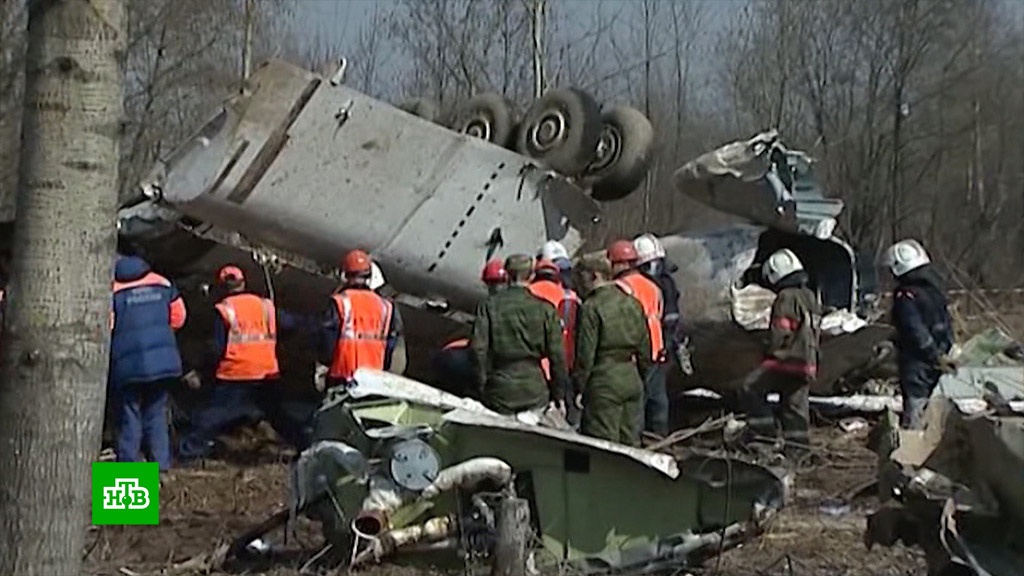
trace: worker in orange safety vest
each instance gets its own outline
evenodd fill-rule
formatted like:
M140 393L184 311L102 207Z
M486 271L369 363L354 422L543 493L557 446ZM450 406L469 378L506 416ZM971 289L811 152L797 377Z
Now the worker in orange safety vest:
M356 249L346 253L342 263L345 282L341 290L331 296L331 302L321 318L319 361L328 368L326 386L351 385L356 369L363 368L391 370L393 351L397 349L404 350L402 319L393 302L375 292L370 285L373 267L370 256L364 251Z
M575 335L581 301L575 291L570 288L563 286L561 279L561 269L552 261L544 258L540 258L535 261L534 272L534 278L528 287L529 291L536 296L552 304L557 309L562 334L567 368L571 373L575 354ZM578 420L576 407L571 402L567 404L567 420L574 425ZM549 360L545 358L541 362L542 370L547 380L551 380ZM565 393L567 398L571 398L571 390L567 389Z
M651 342L653 366L644 377L644 408L641 412L641 419L637 424L639 430L646 431L663 436L667 435L669 423L668 418L669 405L666 387L666 379L667 355L665 350L662 328L664 309L663 295L660 287L637 270L637 262L639 258L633 243L627 240L619 240L610 244L607 250L607 256L611 263L613 276L618 287L639 301L643 309L646 319Z
M432 368L437 380L438 387L453 394L465 395L473 391L475 379L472 362L472 355L469 349L470 338L464 337L449 341L431 359ZM499 291L507 285L508 275L504 267L504 260L495 257L487 262L481 273L481 281L486 287L490 295Z
M216 282L224 295L215 305L216 317L213 329L214 348L208 363L213 367L215 383L207 400L191 417L191 429L181 440L178 457L184 462L205 456L213 446L214 439L223 432L249 418L267 419L276 431L293 446L302 449L307 440L305 427L301 417L288 414L285 409L277 352L279 325L285 332L293 329L299 324L297 319L276 307L272 301L248 290L244 273L238 266L229 265L219 269ZM201 383L195 370L184 377L190 387L198 388Z

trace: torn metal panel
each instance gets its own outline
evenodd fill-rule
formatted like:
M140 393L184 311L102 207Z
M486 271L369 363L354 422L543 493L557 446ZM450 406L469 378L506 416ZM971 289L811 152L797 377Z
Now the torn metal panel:
M463 538L453 545L473 555L488 553L486 542L494 540L494 491L513 474L515 494L529 502L534 525L542 543L535 556L538 565L572 565L590 574L628 569L685 566L753 537L784 503L788 484L775 472L744 460L699 453L678 461L669 456L586 437L574 432L541 427L495 413L410 380L381 372L359 371L353 389L337 391L318 413L317 444L360 447L369 465L369 482L361 483L329 460L322 466L310 466L311 457L304 457L306 478L296 478L296 492L315 504L305 513L322 522L329 541L350 548L353 533L370 544L356 544L356 559L378 558L391 551L391 543L417 542L432 550L452 548L452 543L441 543L448 530L426 530L446 518L455 522ZM315 470L335 470L337 474L325 480L307 477ZM609 500L608 495L628 491L642 498ZM316 493L318 484L335 495L329 504ZM319 448L318 454L346 453Z
M776 130L755 135L751 140L732 142L705 154L679 168L673 176L675 186L678 191L706 205L763 225L823 238L832 236L836 221L843 208L842 200L826 198L814 179L811 169L812 159L802 152L787 149L780 141Z
M896 428L894 416L883 420L878 451L883 458L879 471L879 489L883 500L892 499L898 504L887 506L869 517L866 542L892 545L899 541L924 549L931 575L940 575L951 566L958 565L980 576L1009 576L1024 573L1024 469L1024 416L968 415L952 400L935 395L929 405L923 430L904 430Z
M355 384L348 389L348 394L355 399L360 399L374 396L411 402L447 410L459 409L474 413L495 414L478 401L454 395L403 376L380 370L359 368L354 375Z
M471 310L486 291L479 281L479 270L491 255L533 251L545 239L558 239L572 252L584 242L577 226L593 223L598 205L563 175L523 167L537 166L531 158L413 116L344 85L330 86L320 76L274 59L252 74L253 91L236 99L141 184L148 195L201 222L241 234L271 248L299 254L323 266L335 266L341 253L359 247L370 251L398 292L425 299L450 302L453 308Z
M545 437L582 447L586 447L622 455L654 469L671 478L676 478L680 474L675 459L668 455L631 447L583 435L576 432L543 427L524 423L513 417L462 410L456 410L443 415L444 422L469 426L522 432Z

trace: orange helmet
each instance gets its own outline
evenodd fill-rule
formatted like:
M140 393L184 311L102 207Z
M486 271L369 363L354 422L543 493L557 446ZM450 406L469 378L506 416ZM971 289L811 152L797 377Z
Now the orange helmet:
M607 256L611 263L626 263L638 261L638 255L632 242L625 240L617 240L609 245L607 252Z
M548 259L544 258L540 258L536 260L534 268L535 273L546 272L558 273L559 269L557 265L552 261Z
M217 279L219 283L225 283L230 280L243 281L245 280L244 274L242 270L236 266L232 265L226 265L220 269L217 275Z
M488 285L498 284L506 282L508 278L507 272L504 266L504 262L500 258L495 258L488 261L483 269L481 278L482 282Z
M363 250L356 249L348 252L343 259L342 267L343 273L356 275L363 274L367 274L371 273L371 257Z

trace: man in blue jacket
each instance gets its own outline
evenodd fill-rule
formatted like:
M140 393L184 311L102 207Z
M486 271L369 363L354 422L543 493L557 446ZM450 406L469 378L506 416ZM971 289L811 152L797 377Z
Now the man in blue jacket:
M168 424L166 419L168 387L182 377L182 365L174 332L185 324L186 309L180 294L169 280L153 272L145 261L135 256L122 256L117 260L113 285L109 382L117 414L118 426L116 450L118 462L140 462L142 442L146 442L152 460L158 462L162 472L171 467Z
M906 429L918 429L930 397L942 373L956 371L956 365L948 356L953 344L952 322L944 289L923 246L915 240L903 240L890 247L885 254L885 262L898 282L893 297L892 317L897 334L896 346L899 351L899 376L903 405L900 426Z

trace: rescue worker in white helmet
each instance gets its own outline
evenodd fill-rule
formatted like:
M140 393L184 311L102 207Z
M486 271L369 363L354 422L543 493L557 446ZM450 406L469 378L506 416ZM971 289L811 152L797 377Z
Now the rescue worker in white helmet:
M537 255L537 260L548 260L554 263L558 268L562 286L567 289L572 289L572 263L567 250L561 243L555 240L546 241Z
M908 239L895 243L885 253L884 262L898 283L893 295L892 319L897 332L896 345L899 352L899 377L903 406L900 424L902 428L913 429L919 428L929 399L943 372L956 372L956 366L949 356L954 338L945 290L923 246L916 240Z
M747 423L751 431L759 435L776 437L776 420L781 428L784 441L784 452L787 456L798 457L804 453L809 445L809 385L816 379L819 357L819 331L821 308L816 295L808 286L809 277L797 255L789 249L781 249L772 254L762 265L762 274L766 283L777 295L771 310L768 344L761 365L744 384L744 395ZM779 393L780 399L777 408L773 411L768 404L766 396L770 392Z
M661 321L665 355L664 362L656 362L654 369L644 382L643 407L641 411L641 429L663 436L667 435L669 426L669 400L667 392L667 380L670 356L675 355L678 360L680 348L686 350L679 333L680 317L679 303L680 292L671 273L678 269L673 263L667 261L664 247L656 237L650 234L643 234L632 241L638 258L636 264L638 271L657 286L661 293L663 309ZM681 361L680 366L685 372L689 369L688 354L685 363Z
M678 266L668 258L662 242L653 234L643 234L635 239L634 243L638 256L638 269L657 284L662 290L664 305L663 330L667 349L673 351L680 368L684 375L691 375L693 371L687 337L683 334L681 312L681 291L673 276L678 270Z

